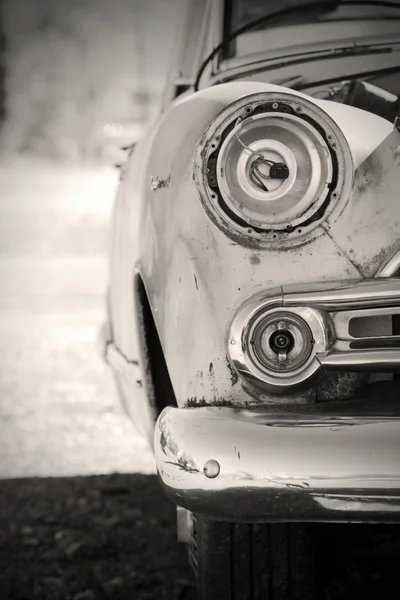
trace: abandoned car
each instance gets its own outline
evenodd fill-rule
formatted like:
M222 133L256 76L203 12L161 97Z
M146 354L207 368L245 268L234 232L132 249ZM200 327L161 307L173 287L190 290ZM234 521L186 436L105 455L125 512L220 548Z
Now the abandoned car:
M314 564L316 552L311 529L316 522L394 522L400 520L400 191L400 3L376 1L308 2L293 0L279 4L257 0L185 0L182 4L180 33L160 114L129 154L122 168L113 221L105 348L124 406L152 446L161 484L178 508L178 532L198 576L198 599L259 599L289 600L317 597Z

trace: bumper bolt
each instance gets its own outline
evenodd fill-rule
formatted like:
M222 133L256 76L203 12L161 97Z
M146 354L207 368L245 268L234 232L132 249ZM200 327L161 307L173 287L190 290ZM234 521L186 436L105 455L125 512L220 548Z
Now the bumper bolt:
M219 463L215 460L208 460L205 464L203 468L203 471L207 478L215 478L219 475L220 471L220 467Z

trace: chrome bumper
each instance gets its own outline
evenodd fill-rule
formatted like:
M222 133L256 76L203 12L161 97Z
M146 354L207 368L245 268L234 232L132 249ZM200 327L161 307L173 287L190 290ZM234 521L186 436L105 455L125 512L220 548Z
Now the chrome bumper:
M180 409L166 408L158 419L155 432L155 453L158 472L167 493L178 505L193 512L210 518L238 522L287 521L324 521L393 522L400 521L400 388L395 384L376 384L375 394L362 401L330 403L301 408L301 412L265 412L214 407Z

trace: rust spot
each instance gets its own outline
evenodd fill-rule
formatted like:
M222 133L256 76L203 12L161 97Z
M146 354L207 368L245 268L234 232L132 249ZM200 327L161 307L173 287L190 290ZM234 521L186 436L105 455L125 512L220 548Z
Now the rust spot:
M199 473L200 471L196 467L190 466L192 465L180 456L177 462L170 461L166 461L165 464L171 464L178 467L181 470L183 470L189 473Z
M254 265L256 265L260 264L261 260L259 256L256 254L252 254L250 258L250 263Z
M363 195L368 189L377 188L381 185L385 172L380 158L373 152L362 164L357 170L355 186L359 197Z
M238 459L241 460L241 455L239 451L238 454Z
M291 489L295 491L298 490L305 489L309 489L310 486L309 485L307 482L303 482L299 484L287 483L289 484L283 484L289 489Z
M339 398L342 400L348 400L354 397L357 392L367 383L368 376L363 373L336 373L331 375L324 381L320 383L318 390L318 402L327 402L336 400Z
M238 375L237 374L234 370L230 362L228 357L226 355L226 358L228 369L230 373L230 377L232 386L233 386L237 383L238 379Z
M209 374L211 375L213 372L213 364L214 363L210 362L209 367Z
M371 260L368 266L368 270L369 268L368 274L374 274L376 271L382 264L386 259L389 256L393 253L398 249L400 244L400 240L396 238L396 241L388 247L384 248Z
M186 400L185 407L190 408L195 408L208 406L223 407L232 407L233 405L232 401L228 399L224 398L219 398L215 397L211 400L207 401L205 397L200 398L194 397L189 398Z
M369 179L366 177L365 177L358 182L358 186L357 187L359 194L362 195L366 192L369 186Z
M168 457L168 452L172 454L175 459L175 462L169 461L169 464L173 464L186 471L194 473L199 472L193 459L184 452L177 442L173 439L170 431L169 431L167 418L165 417L160 423L160 445L164 454Z
M396 168L399 168L400 166L400 145L395 149L394 156ZM400 125L400 122L399 123Z
M186 407L198 407L207 406L210 404L206 401L205 397L200 398L194 397L190 397L192 398L188 398L185 404Z

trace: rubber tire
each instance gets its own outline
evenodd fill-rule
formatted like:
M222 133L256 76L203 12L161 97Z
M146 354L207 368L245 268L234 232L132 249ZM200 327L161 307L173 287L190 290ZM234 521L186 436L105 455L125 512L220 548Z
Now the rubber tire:
M266 524L235 524L212 521L196 517L195 522L195 542L197 558L197 578L198 600L313 600L317 597L316 590L316 579L317 571L315 563L316 552L313 526L308 524L288 523Z

